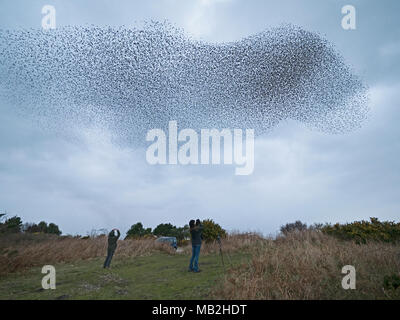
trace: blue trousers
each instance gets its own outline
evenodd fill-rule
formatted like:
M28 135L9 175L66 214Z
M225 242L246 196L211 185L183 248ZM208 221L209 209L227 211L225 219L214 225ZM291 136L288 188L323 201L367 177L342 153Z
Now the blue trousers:
M200 253L201 245L192 245L192 255L189 266L189 270L196 272L200 271L199 270L198 264L199 258Z
M111 263L112 258L115 251L114 247L113 249L109 248L108 251L107 257L104 263L104 268L109 268Z

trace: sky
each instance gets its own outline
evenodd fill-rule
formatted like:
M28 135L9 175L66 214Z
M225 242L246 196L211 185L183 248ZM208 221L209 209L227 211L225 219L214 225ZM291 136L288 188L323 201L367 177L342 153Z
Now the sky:
M44 221L57 223L64 234L85 234L93 229L118 227L124 234L131 225L139 221L147 227L169 222L178 226L186 225L191 218L212 219L229 231L255 231L267 235L276 233L281 225L298 220L308 223L341 223L377 217L382 220L399 220L400 208L400 125L400 72L400 23L398 17L400 2L393 0L384 2L347 0L308 1L180 0L119 1L95 0L41 1L2 0L0 4L0 29L41 28L41 8L47 4L56 7L56 26L75 25L90 25L135 27L148 20L169 21L196 39L217 43L235 41L285 23L295 24L326 37L343 56L345 60L368 85L370 112L368 119L361 128L345 134L333 135L312 130L295 121L282 122L270 132L256 138L254 174L247 176L235 176L232 166L150 166L145 159L145 150L135 147L115 145L112 132L97 127L76 127L74 139L44 130L35 121L0 99L0 211L19 216L26 222ZM344 30L341 25L341 8L349 3L356 8L356 30Z

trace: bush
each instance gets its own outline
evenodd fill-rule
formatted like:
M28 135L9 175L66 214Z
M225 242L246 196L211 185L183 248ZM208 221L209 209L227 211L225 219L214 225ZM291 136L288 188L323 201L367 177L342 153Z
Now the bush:
M384 288L390 290L395 290L400 287L400 276L396 274L392 274L392 275L384 277Z
M344 240L353 240L357 243L365 243L369 241L377 241L395 243L400 242L400 223L396 223L392 221L386 221L382 222L377 219L379 218L370 218L370 221L357 221L352 223L342 224L337 223L333 225L327 224L321 228L322 232L332 235Z
M211 219L207 219L202 222L204 228L203 231L202 236L203 234L203 239L207 242L211 242L217 240L218 236L222 237L220 238L225 238L227 234L225 230L218 224L216 223Z
M299 232L306 231L307 229L307 224L302 222L298 220L299 221L297 221L293 223L288 223L285 225L280 227L280 230L282 234L287 235L288 233L295 232Z

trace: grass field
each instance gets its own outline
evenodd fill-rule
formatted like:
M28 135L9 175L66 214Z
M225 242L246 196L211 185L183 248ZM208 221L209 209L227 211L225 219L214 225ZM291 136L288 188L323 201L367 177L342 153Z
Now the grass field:
M110 270L101 268L106 255L107 240L103 237L88 239L20 235L0 241L0 299L267 299L400 299L400 248L398 243L369 242L364 244L343 240L314 231L292 233L272 239L253 234L232 234L223 240L224 258L226 268L224 272L217 242L204 243L201 250L200 265L202 272L195 274L187 271L191 250L191 246L184 246L176 253L170 246L157 244L154 240L120 240ZM56 290L43 290L41 284L42 276L41 269L43 265L53 265L56 269ZM354 266L356 273L356 290L344 290L342 286L342 268L348 265Z
M173 255L164 253L160 253L147 256L115 259L112 264L112 268L108 270L102 268L104 258L95 258L89 260L55 265L56 271L56 290L42 290L41 281L43 275L40 268L34 268L27 272L3 276L0 281L0 299L206 299L212 298L211 291L216 284L221 281L224 273L220 256L213 254L202 256L200 262L202 272L198 273L187 272L189 255L177 254ZM248 255L235 253L231 256L232 264L237 265L244 261L248 260Z

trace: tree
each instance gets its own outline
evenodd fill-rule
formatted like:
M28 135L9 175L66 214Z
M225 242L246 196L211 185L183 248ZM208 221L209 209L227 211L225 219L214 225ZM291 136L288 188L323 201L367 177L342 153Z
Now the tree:
M37 224L33 223L25 223L23 226L23 231L27 233L36 233L40 232L40 228Z
M177 227L169 223L164 223L166 224L160 224L153 230L153 234L157 236L164 236L177 237L179 232L178 231Z
M146 235L151 234L151 228L144 228L141 222L139 222L135 224L131 226L132 227L128 230L126 238L131 238L142 237Z
M0 233L1 233L5 232L6 228L5 223L1 222L2 221L6 219L6 213L2 214L0 214Z
M58 225L51 223L47 224L45 221L41 221L39 224L31 223L25 223L23 227L23 231L27 233L45 233L52 234L61 235L62 232L59 229Z
M189 225L185 224L184 227L177 228L178 234L177 240L183 240L190 237L190 229Z
M226 237L227 233L226 232L220 225L216 223L211 219L205 219L207 220L203 220L202 224L204 228L202 233L203 237L203 239L207 242L216 241L219 235L222 238Z
M52 234L61 235L62 232L60 231L58 226L57 225L53 223L49 223L48 227L47 228L46 233Z
M3 233L17 233L21 232L22 225L22 221L20 217L16 216L12 217L7 219L5 219L4 223L0 223L0 232ZM5 217L5 215L3 213L1 217Z
M47 229L47 223L44 221L40 221L42 222L39 222L38 226L40 231L38 232L41 232L46 233Z
M188 224L183 227L177 227L173 225L170 223L163 223L165 224L160 224L154 229L153 234L157 236L161 236L176 237L177 241L179 242L190 236L189 228Z

